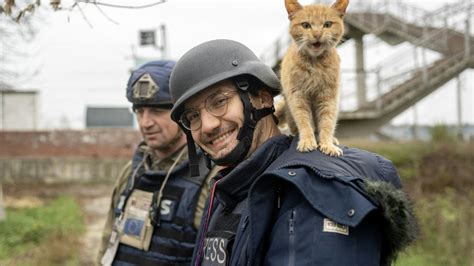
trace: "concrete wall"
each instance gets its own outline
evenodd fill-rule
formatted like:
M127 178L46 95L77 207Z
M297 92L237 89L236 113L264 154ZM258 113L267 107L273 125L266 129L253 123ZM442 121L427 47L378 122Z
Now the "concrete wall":
M42 159L0 159L0 174L3 182L42 182L51 183L74 182L114 182L127 161L126 159L80 159L58 158Z
M0 91L0 129L7 130L33 130L37 128L38 124L38 108L37 91Z
M106 158L130 158L141 139L140 133L134 129L92 129L88 130L65 130L43 131L0 131L0 158L46 158L57 157Z
M70 131L0 131L0 180L7 182L89 182L113 182L122 169L126 162L130 160L136 147L141 140L140 132L133 129L94 129L96 130Z

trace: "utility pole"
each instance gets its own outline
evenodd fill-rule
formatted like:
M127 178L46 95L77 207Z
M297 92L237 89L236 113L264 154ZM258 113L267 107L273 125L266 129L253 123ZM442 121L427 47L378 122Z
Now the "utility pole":
M167 59L168 55L168 51L167 38L166 26L165 24L161 24L160 26L161 40L161 44L159 47L159 49L161 52L162 59Z
M356 67L356 77L357 99L357 104L359 109L363 107L366 103L367 99L366 98L366 76L364 58L364 49L363 34L362 32L358 32L354 39L355 41L355 45Z
M412 132L413 140L417 140L419 139L418 128L419 127L418 122L418 116L417 107L415 103L412 108L413 110L413 119Z
M457 107L457 130L456 134L459 139L462 139L462 134L463 129L462 120L462 80L459 74L456 78L457 82Z

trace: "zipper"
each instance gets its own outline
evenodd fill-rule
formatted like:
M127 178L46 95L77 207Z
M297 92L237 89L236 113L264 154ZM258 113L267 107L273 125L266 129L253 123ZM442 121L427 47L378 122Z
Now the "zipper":
M241 229L241 232L245 231L246 228L248 224L249 220L249 215L247 215L244 219L243 223L240 229Z
M294 266L295 264L295 222L296 210L293 209L290 213L289 216L289 258L288 265L290 266Z
M277 209L280 209L281 207L281 187L279 186L276 191L277 201Z

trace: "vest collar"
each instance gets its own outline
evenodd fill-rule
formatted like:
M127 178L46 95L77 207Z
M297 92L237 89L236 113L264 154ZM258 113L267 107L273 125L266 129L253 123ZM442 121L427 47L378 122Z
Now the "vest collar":
M217 179L221 179L216 188L216 195L221 203L223 204L225 210L231 210L242 200L247 197L247 194L252 184L260 174L264 172L269 165L281 154L287 149L291 141L290 137L283 135L279 135L268 140L264 143L247 159L243 161L235 167L231 169L227 168L219 172Z

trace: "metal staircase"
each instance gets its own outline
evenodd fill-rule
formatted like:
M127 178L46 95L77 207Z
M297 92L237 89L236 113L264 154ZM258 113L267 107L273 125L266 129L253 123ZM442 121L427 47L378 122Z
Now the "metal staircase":
M456 77L467 68L474 68L474 40L470 18L474 12L472 1L463 0L430 12L401 3L387 1L370 4L366 1L361 2L352 1L348 13L345 18L346 28L346 40L366 34L374 35L390 45L397 45L403 43L410 43L411 47L400 50L387 59L380 61L374 69L369 70L363 74L372 73L375 77L373 86L367 86L368 94L374 96L353 110L344 110L340 112L337 133L338 137L365 136L375 132L380 127L449 81ZM262 57L268 63L272 64L276 69L290 42L290 37L286 35L279 38L273 50ZM414 59L413 49L427 49L435 52L436 56L429 62L422 56L422 60ZM347 88L341 87L342 92Z

